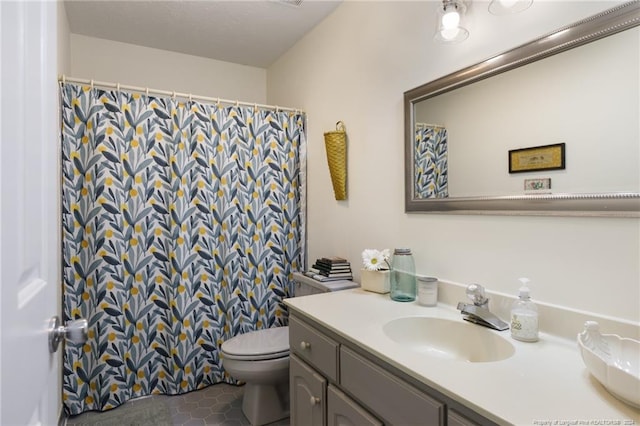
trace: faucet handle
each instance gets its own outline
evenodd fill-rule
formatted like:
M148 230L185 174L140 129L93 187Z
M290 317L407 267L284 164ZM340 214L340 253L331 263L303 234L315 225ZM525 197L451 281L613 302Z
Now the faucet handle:
M470 284L466 290L466 294L469 299L473 301L474 305L480 306L485 304L488 302L488 298L485 295L485 290L483 286L479 284Z

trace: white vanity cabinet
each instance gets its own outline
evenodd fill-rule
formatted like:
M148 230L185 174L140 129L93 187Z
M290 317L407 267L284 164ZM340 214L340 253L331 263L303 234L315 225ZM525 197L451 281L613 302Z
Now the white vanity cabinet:
M290 311L289 334L291 352L290 375L291 410L291 426L306 425L356 426L367 425L386 425L471 426L495 424L423 384L409 382L410 378L401 377L401 373L383 361L364 351L358 349L356 345L294 311Z

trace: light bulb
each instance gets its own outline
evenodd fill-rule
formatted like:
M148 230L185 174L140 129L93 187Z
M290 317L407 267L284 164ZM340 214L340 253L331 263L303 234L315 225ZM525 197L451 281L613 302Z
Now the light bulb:
M444 29L440 31L440 34L443 39L447 41L454 40L460 31L460 29L456 27L454 28L444 28Z
M442 26L446 29L456 29L460 22L460 15L454 5L453 7L447 7L442 17Z
M506 15L521 12L525 10L530 7L534 0L492 0L488 7L489 12L495 15Z
M498 0L503 7L507 9L513 7L518 0Z

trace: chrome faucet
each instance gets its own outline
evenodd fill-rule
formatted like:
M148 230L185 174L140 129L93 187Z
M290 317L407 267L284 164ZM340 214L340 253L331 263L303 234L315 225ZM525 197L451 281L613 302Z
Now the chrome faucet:
M494 329L502 331L508 329L509 325L490 312L488 308L488 303L489 299L485 296L485 291L484 287L478 284L471 284L467 287L466 294L467 296L474 304L467 304L462 302L458 302L457 309L461 311L464 320L465 320Z

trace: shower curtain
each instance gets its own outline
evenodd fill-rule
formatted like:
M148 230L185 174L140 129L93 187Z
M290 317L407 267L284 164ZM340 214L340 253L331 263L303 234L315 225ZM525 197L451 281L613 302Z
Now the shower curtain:
M416 123L415 134L414 165L414 195L416 199L439 198L444 198L448 197L448 145L447 141L448 137L446 128L422 123Z
M288 321L282 301L292 290L292 273L304 267L304 182L305 118L303 114L247 107L214 105L114 90L106 90L66 83L61 85L62 143L63 309L65 319L85 318L89 321L88 340L84 345L66 345L62 398L69 414L113 408L132 398L152 394L179 394L220 382L234 382L221 367L219 348L230 337L253 330L283 325Z

